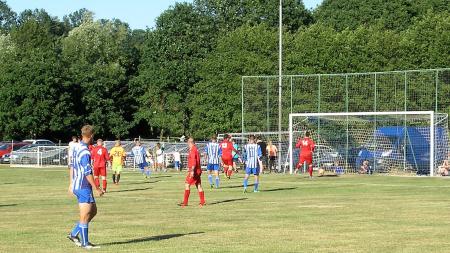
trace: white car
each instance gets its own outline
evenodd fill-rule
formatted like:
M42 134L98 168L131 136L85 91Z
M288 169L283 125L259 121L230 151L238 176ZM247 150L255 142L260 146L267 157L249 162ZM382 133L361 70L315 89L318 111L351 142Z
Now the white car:
M49 140L43 139L27 139L29 140L24 140L21 142L32 144L30 145L43 146L52 146L56 145L55 143Z

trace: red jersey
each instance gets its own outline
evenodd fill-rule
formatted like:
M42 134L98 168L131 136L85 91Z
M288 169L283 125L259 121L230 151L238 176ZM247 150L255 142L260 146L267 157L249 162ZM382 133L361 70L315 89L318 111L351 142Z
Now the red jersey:
M93 162L94 167L103 168L101 167L106 167L106 162L110 160L110 157L106 148L102 146L96 146L91 149L91 158L93 161Z
M197 147L194 145L190 150L188 156L188 172L192 172L192 167L195 167L194 174L195 175L201 175L202 172L201 167L200 160L200 156Z
M237 151L233 146L232 142L231 142L228 140L223 140L220 145L221 152L222 154L222 158L225 159L232 159L233 155L232 153L233 151L237 152Z
M313 140L307 137L306 137L302 139L299 139L296 145L296 148L298 148L301 150L300 155L302 157L307 157L312 156L313 151L314 153L315 144Z

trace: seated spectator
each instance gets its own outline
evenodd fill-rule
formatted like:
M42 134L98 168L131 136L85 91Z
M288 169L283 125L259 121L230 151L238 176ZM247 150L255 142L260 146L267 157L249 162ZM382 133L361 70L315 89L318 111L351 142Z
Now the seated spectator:
M442 165L438 167L438 174L442 176L448 176L450 168L450 165L448 160L444 160Z
M371 170L369 163L369 161L368 160L364 160L360 168L359 173L360 174L370 174Z
M339 165L339 161L337 160L333 162L335 163L334 164L332 168L337 176L338 175L344 174L344 169L343 167Z

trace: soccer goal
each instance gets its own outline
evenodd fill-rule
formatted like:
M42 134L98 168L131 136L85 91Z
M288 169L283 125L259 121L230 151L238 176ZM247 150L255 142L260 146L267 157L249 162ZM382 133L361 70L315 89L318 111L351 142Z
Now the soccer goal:
M405 112L359 112L337 113L294 113L289 115L289 165L291 174L298 162L298 156L299 150L295 147L298 139L302 137L306 131L310 131L312 137L316 144L313 160L314 169L322 168L326 171L333 171L339 173L382 173L398 175L404 174L425 175L435 176L437 168L448 156L448 115L431 111L409 111Z

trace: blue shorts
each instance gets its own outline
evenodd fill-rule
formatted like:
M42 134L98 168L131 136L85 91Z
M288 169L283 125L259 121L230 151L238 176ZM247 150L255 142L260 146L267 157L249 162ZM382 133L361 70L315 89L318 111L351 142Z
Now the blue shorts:
M207 166L207 170L212 171L212 170L217 171L218 171L220 166L218 165L220 164L208 164Z
M148 168L148 163L146 162L144 162L138 165L140 169L140 170L144 170L147 166Z
M180 168L180 162L179 161L175 161L174 164L175 169L176 168Z
M77 198L79 204L82 203L95 203L95 200L93 194L92 189L88 189L87 188L83 189L75 190L74 193Z
M257 175L255 176L259 175L260 171L259 168L248 168L248 167L244 170L246 170L246 174L251 175L249 174Z

